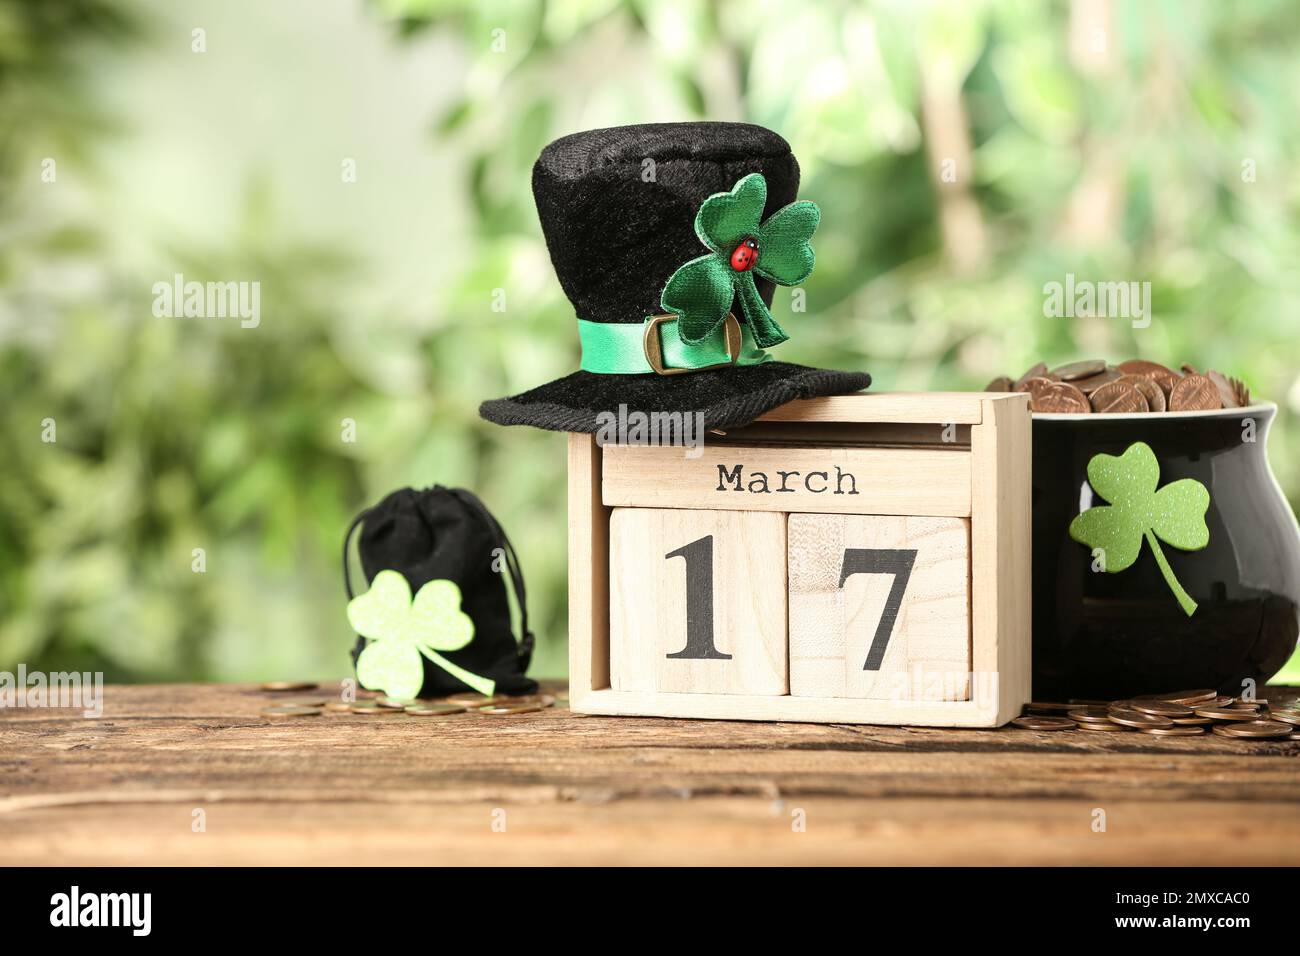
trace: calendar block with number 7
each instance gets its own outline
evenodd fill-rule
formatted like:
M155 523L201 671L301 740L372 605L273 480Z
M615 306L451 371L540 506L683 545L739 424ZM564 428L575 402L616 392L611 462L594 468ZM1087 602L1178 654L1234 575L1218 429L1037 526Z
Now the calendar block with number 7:
M954 726L998 726L1017 714L1028 697L1030 676L1030 421L1027 396L1013 393L886 393L796 401L767 413L751 425L707 437L702 450L668 446L598 445L590 434L569 437L570 608L570 702L577 713Z
M792 514L788 523L789 627L790 693L797 696L891 699L966 700L970 693L969 519L931 516Z

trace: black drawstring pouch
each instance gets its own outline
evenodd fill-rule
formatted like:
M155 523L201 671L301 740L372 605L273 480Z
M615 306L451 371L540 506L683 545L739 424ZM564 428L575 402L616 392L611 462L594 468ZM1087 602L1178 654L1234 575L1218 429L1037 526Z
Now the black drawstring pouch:
M461 611L474 622L473 638L462 648L441 654L458 668L495 682L496 693L514 695L536 693L538 683L524 676L536 641L528 626L524 580L513 548L501 526L473 492L439 486L423 490L399 489L356 517L345 535L343 557L344 583L350 602L354 597L348 563L350 540L359 526L358 549L361 565L369 583L382 571L391 570L404 575L413 595L431 580L450 580L460 589ZM422 697L439 697L472 689L432 660L423 659ZM514 638L504 578L508 573L520 611L520 640ZM368 642L359 635L352 655L354 666Z

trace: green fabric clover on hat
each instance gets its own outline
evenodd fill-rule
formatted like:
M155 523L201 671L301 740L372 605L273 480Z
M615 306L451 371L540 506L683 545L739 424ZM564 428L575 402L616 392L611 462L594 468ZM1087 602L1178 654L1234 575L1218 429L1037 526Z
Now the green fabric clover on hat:
M732 302L737 295L757 346L766 349L788 340L788 335L775 321L754 285L754 273L786 287L800 284L812 273L815 259L810 240L820 221L819 207L809 201L798 201L782 208L760 224L760 218L767 199L767 183L762 174L752 173L739 180L731 191L712 195L701 206L693 224L700 241L712 251L683 265L669 278L660 301L664 309L679 316L678 330L683 343L698 343L713 333L724 320Z

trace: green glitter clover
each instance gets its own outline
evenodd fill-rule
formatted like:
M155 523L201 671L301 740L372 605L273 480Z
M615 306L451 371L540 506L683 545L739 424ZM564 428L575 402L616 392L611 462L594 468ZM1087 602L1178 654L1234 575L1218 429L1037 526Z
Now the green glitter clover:
M1160 540L1187 552L1206 548L1210 535L1204 518L1211 500L1207 488L1195 479L1181 479L1158 489L1159 464L1151 448L1141 441L1130 445L1120 457L1099 453L1090 460L1086 471L1093 490L1112 505L1092 507L1076 516L1068 527L1071 539L1103 552L1106 573L1118 573L1132 566L1140 553L1143 537L1147 540L1165 580L1187 616L1194 614L1198 604L1188 595L1174 575L1161 548Z
M394 570L382 570L375 576L368 591L352 599L347 606L347 616L353 628L369 641L357 659L356 676L364 688L380 690L392 698L411 699L417 697L422 687L424 674L422 655L482 694L491 696L495 689L494 681L464 670L440 655L437 651L455 651L468 645L474 637L474 622L461 609L461 591L453 581L442 579L426 582L412 600L409 583L403 574Z
M669 279L660 298L663 309L678 316L678 333L685 344L697 344L710 336L725 319L737 295L758 348L768 348L789 339L773 317L755 287L754 273L783 286L799 285L811 274L815 259L810 240L820 221L819 207L806 200L785 206L759 224L768 193L764 176L754 172L740 179L730 191L712 195L701 204L695 220L695 231L700 240L712 252L683 264Z

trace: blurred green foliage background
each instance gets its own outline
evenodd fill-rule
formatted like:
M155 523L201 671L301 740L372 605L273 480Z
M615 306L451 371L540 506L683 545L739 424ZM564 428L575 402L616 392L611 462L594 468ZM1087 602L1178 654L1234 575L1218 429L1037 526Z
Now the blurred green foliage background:
M688 118L753 120L782 132L804 166L802 193L824 209L806 314L789 315L789 295L777 295L777 318L794 335L782 359L872 371L879 389L973 388L1039 360L1135 356L1221 368L1282 408L1269 442L1273 467L1293 503L1300 499L1300 191L1297 178L1300 10L1293 1L832 2L753 0L516 0L1 0L0 42L0 667L102 669L111 681L342 676L350 644L339 569L341 535L353 513L400 485L457 484L477 489L510 530L523 560L540 641L535 674L565 672L565 531L563 438L546 432L488 426L475 413L481 399L514 393L577 368L573 316L552 275L531 201L529 167L547 141L575 129ZM1152 282L1154 323L1137 331L1124 319L1045 319L1042 286L1071 272L1081 279ZM154 317L152 285L180 273L189 281L260 281L262 323Z

